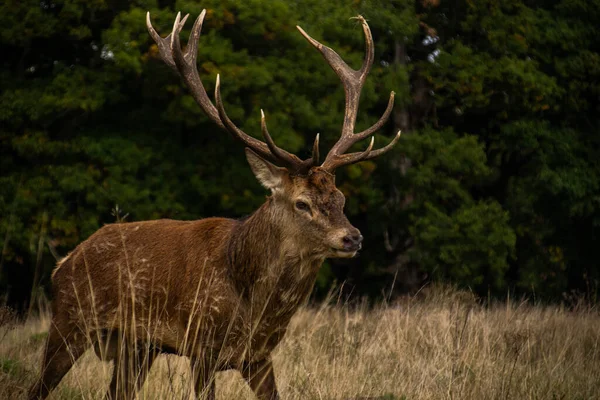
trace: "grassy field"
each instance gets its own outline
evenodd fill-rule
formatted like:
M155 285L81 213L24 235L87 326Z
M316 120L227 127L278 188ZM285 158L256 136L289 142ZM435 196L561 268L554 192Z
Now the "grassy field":
M481 307L468 293L438 288L424 291L418 296L373 309L340 305L325 305L319 308L306 308L297 314L285 339L276 352L274 359L277 379L282 399L383 399L387 400L410 399L600 399L600 314L596 308L584 307L571 311L558 307L546 307L508 302L490 307ZM50 317L47 312L22 324L11 324L6 317L0 331L0 399L22 399L37 374ZM101 399L108 386L112 365L98 360L93 351L87 351L50 397L54 399ZM149 378L138 399L186 399L190 397L189 365L185 358L162 355L150 372ZM224 372L217 376L217 399L255 399L241 377L236 372Z

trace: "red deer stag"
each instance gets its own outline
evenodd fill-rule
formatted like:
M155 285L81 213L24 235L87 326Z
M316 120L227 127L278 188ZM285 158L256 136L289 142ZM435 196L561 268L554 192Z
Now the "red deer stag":
M345 198L335 185L334 171L341 166L375 158L391 149L399 139L400 132L386 147L373 151L373 137L365 151L345 154L354 143L372 136L387 121L393 106L394 92L383 115L372 127L354 134L361 89L373 63L374 49L371 32L365 19L358 15L366 39L366 57L360 70L352 70L336 52L315 40L298 27L301 34L320 52L342 81L345 90L346 108L341 136L319 166L319 136L315 139L311 157L303 160L277 146L268 133L264 115L261 123L264 142L251 137L235 126L225 112L217 76L214 105L208 97L196 67L198 43L205 12L201 12L193 26L187 47L182 51L179 35L187 18L177 14L172 32L165 38L160 37L151 24L148 12L147 26L164 62L180 75L198 104L217 125L228 131L246 146L246 156L254 175L272 194L261 207L245 220L210 218L194 221L162 220L111 224L101 228L58 263L52 278L54 297L52 304L53 315L42 364L40 380L30 389L29 399L44 399L87 348L93 344L99 356L115 361L108 398L133 398L158 353L165 352L188 356L192 363L196 392L214 400L214 373L228 369L239 370L259 399L279 399L270 356L284 335L291 318L310 294L320 267L325 258L353 257L361 247L362 236L343 213Z

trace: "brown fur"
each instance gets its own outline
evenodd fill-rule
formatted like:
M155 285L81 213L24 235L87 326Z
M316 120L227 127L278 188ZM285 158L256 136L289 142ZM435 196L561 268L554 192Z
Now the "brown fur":
M220 82L217 76L215 91L216 108L210 100L196 70L197 45L206 9L196 19L185 54L181 49L179 35L187 18L177 14L172 33L164 39L155 31L147 13L147 27L158 48L161 58L182 77L199 105L218 126L226 129L247 146L246 155L256 178L273 193L254 214L242 221L214 218L186 222L165 220L108 225L100 229L60 262L53 274L53 317L43 361L41 378L30 390L29 399L43 399L58 383L76 360L93 343L100 358L115 360L115 366L108 396L132 399L159 351L189 356L192 361L197 392L202 389L209 399L214 399L214 373L223 369L238 368L260 400L278 399L270 354L283 337L292 316L309 295L323 260L328 257L353 257L360 248L362 237L343 214L344 196L335 186L333 171L340 166L374 158L390 150L399 138L399 134L385 147L372 151L373 139L365 152L343 154L355 143L370 136L385 123L392 110L394 96L393 91L384 115L375 125L356 135L354 129L361 89L375 57L372 37L366 20L360 16L367 47L365 60L360 71L354 71L332 50L315 41L299 28L307 40L320 51L342 81L346 92L346 112L341 136L319 167L319 138L315 139L312 156L305 161L277 147L268 133L264 113L260 123L266 143L245 134L226 117L220 93Z
M256 176L274 192L257 211L243 221L212 217L196 221L162 220L113 224L103 227L82 243L58 265L53 274L53 318L44 359L42 378L30 392L30 398L44 398L68 370L80 354L95 341L98 355L116 362L110 397L133 396L158 352L169 352L189 356L193 361L198 391L204 389L211 399L214 393L213 374L218 371L231 368L240 370L261 400L278 398L269 355L283 337L292 316L310 294L320 266L326 257L353 256L355 252L340 253L344 235L359 234L343 214L344 197L335 186L333 175L314 167L306 176L291 176L286 170L272 165L250 153L248 157ZM309 212L297 209L299 199L309 204ZM133 375L135 383L126 374Z

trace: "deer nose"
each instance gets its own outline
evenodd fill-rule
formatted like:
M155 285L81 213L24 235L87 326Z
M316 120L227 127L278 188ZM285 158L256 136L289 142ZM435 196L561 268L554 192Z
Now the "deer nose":
M343 241L344 249L350 251L356 251L361 249L361 245L363 238L363 236L358 231L351 234L346 235L342 240Z

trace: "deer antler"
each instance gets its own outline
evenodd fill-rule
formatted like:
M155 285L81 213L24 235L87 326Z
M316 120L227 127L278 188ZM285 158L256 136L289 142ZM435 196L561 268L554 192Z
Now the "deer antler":
M161 58L171 68L178 73L188 87L197 104L203 109L210 119L223 129L227 130L235 137L262 157L280 166L286 167L291 172L297 174L306 173L312 167L318 164L318 148L319 136L317 135L313 147L313 156L303 161L295 155L277 147L267 131L265 117L261 110L262 117L261 122L263 134L267 144L247 134L237 127L228 117L223 106L220 90L220 79L217 75L215 91L216 108L209 98L199 75L196 64L197 58L198 43L203 21L207 10L203 10L194 23L185 52L182 52L179 35L189 15L188 14L181 18L181 13L178 13L173 26L172 32L163 39L152 26L149 11L146 19L148 31L158 47Z
M361 90L373 63L374 57L374 46L371 31L365 19L360 15L356 17L362 24L366 43L365 59L360 70L352 70L335 51L312 38L299 25L297 28L307 41L320 51L324 58L339 77L344 87L346 100L345 109L345 116L340 139L331 149L321 167L331 173L338 167L374 158L390 150L398 142L400 135L400 131L389 144L382 148L372 151L374 136L365 151L356 153L344 154L353 144L370 136L384 125L392 111L394 99L394 92L391 92L387 108L381 118L374 125L362 132L355 134L354 130L359 104Z

